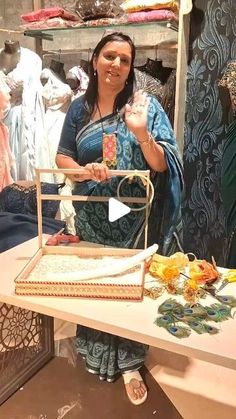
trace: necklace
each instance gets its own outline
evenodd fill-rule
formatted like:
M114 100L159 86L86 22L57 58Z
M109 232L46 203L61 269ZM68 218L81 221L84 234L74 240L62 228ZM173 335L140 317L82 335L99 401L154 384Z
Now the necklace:
M117 137L119 121L119 117L118 117L116 129L113 133L106 133L104 127L101 112L98 104L97 102L97 107L100 118L100 120L102 128L102 144L103 162L107 167L111 169L115 169L117 164Z

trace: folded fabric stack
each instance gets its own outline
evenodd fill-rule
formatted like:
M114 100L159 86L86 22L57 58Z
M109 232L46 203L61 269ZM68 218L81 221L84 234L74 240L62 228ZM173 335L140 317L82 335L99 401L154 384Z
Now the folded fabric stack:
M45 29L57 27L73 27L81 20L77 14L59 7L53 7L47 8L42 9L22 15L21 17L25 23L23 27L27 29Z
M178 21L178 2L175 0L125 0L120 6L123 10L128 16L128 22L133 23L139 22L160 21L166 20L171 21Z

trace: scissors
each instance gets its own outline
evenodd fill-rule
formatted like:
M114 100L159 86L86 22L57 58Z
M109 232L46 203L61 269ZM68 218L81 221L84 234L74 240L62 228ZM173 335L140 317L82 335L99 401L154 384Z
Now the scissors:
M227 272L226 276L221 285L217 291L218 292L220 292L224 287L230 283L236 282L236 269L231 269Z

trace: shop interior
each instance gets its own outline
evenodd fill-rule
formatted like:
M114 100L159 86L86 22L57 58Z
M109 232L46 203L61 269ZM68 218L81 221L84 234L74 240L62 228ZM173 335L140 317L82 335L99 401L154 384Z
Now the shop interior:
M2 272L0 282L0 419L103 419L112 418L211 419L236 418L236 353L234 339L236 305L236 110L236 72L235 27L236 5L230 0L89 0L69 1L29 0L19 1L14 5L2 0L0 6L0 261ZM83 183L74 176L83 176L74 166L59 164L58 154L75 159L74 149L65 134L72 109L76 109L71 131L76 130L75 141L83 156L89 151L86 141L94 142L92 127L101 120L104 165L104 142L114 139L109 129L114 120L97 99L89 120L83 125L87 113L79 106L94 82L98 92L102 65L94 51L99 42L116 32L127 35L136 48L133 66L132 99L119 110L115 127L115 160L106 154L107 168L120 179L114 202L101 191L100 201L109 201L109 211L125 211L120 215L109 214L109 222L98 223L90 233L81 202L75 195L90 195ZM147 399L138 406L128 393L124 373L109 379L109 373L95 373L80 347L84 338L78 331L77 324L123 338L149 348L144 362L140 364ZM144 214L133 243L129 236L129 223L124 224L122 240L118 243L104 239L108 226L120 219L133 220L137 214ZM138 113L142 124L143 108L151 109L156 118L143 141L133 134L130 114L136 116L135 103L142 108ZM155 177L150 149L156 152L155 133L165 153L167 177ZM134 166L130 162L127 138L131 138L149 165L141 165L138 152ZM157 132L160 117L154 106L161 106L166 121ZM141 186L134 200L129 194L135 181ZM162 218L157 226L158 240L153 241L155 216ZM96 260L113 258L110 267L97 264ZM118 264L125 278L114 281ZM163 232L167 217L171 219L167 237ZM100 160L93 159L88 161L91 172ZM165 303L173 305L173 300L178 306L164 311ZM85 279L87 288L76 286ZM156 241L160 249L149 250ZM126 180L127 190L119 200ZM145 92L143 96L133 96L136 91ZM82 273L74 281L76 269ZM86 347L92 346L87 334ZM129 85L127 79L124 83L124 92ZM191 319L187 317L186 310L191 310ZM128 137L126 124L133 135ZM110 343L109 356L114 356ZM78 255L82 262L77 268ZM120 60L118 73L124 63ZM162 199L169 204L162 207ZM193 308L200 311L192 315ZM93 351L102 349L94 345ZM155 198L158 203L155 214Z

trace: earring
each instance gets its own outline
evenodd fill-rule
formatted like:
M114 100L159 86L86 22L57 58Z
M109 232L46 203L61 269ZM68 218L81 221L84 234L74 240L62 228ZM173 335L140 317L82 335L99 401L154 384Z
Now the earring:
M95 77L97 76L97 72L98 71L94 70L94 73L93 73Z
M125 84L127 87L128 83L128 80L126 80Z

